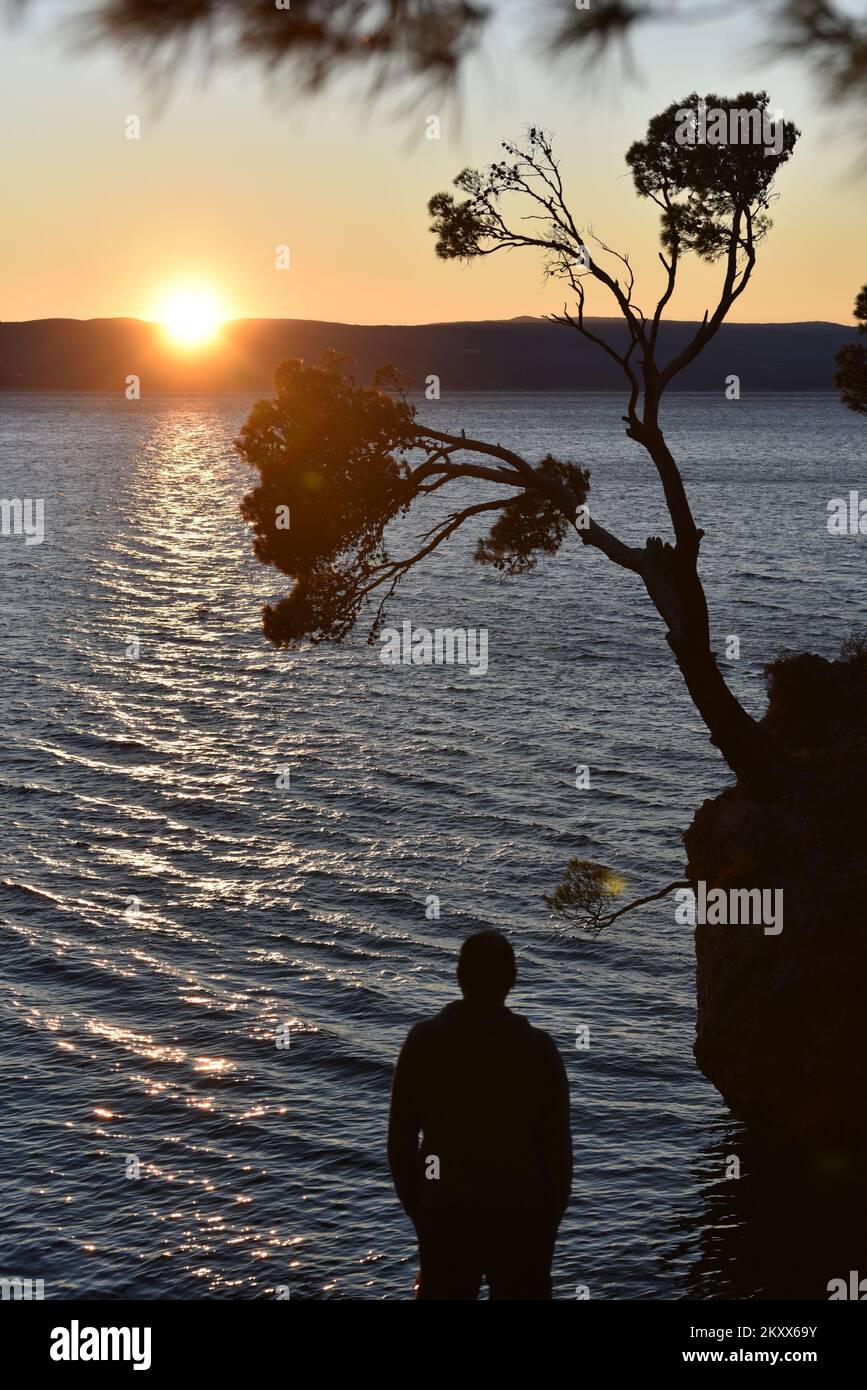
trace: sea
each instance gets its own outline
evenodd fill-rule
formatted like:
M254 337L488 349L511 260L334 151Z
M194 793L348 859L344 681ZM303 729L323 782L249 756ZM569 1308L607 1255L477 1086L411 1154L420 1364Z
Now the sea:
M0 789L3 833L0 854L0 1276L44 1279L46 1298L408 1300L417 1268L412 1230L395 1199L384 1155L391 1072L406 1030L456 997L456 951L469 932L491 926L508 934L519 960L511 1007L553 1036L568 1068L575 1155L574 1189L555 1255L555 1299L827 1299L826 1282L854 1267L856 1194L840 1184L834 1154L817 1160L815 1182L755 1148L694 1062L694 941L668 898L626 916L595 938L552 916L544 903L572 856L595 859L625 876L627 896L642 897L683 873L682 835L697 808L733 780L691 703L641 581L572 536L530 574L508 578L472 560L485 518L469 523L407 577L388 607L388 624L485 630L488 667L386 664L363 622L345 643L278 652L261 635L261 607L286 593L288 580L256 559L238 504L256 478L232 446L254 398L0 393L0 495L44 502L44 539L0 536ZM828 503L866 485L867 425L829 394L723 394L670 395L662 419L704 537L700 556L717 653L732 688L755 715L764 708L763 664L787 649L832 655L865 618L867 537L830 535ZM670 534L658 478L645 454L625 437L620 394L450 393L417 403L421 420L515 448L535 463L548 452L591 469L591 514L629 543ZM394 553L410 555L437 518L492 491L479 481L440 490L391 529Z

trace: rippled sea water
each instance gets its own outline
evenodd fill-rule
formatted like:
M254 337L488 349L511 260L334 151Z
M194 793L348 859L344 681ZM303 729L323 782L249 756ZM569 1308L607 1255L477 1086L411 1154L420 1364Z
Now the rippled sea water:
M652 609L637 581L573 539L532 575L506 582L470 562L478 531L469 528L410 578L391 609L393 622L489 629L489 673L454 667L385 667L361 634L342 647L278 654L260 636L260 605L285 590L253 557L237 504L254 477L232 450L248 398L119 400L102 396L0 395L0 493L46 499L45 543L0 539L3 847L0 874L0 1094L4 1108L0 1274L45 1278L46 1297L262 1297L287 1284L293 1298L408 1298L416 1265L410 1230L393 1196L383 1156L391 1066L407 1027L454 997L455 950L473 928L506 929L520 954L514 1008L554 1034L570 1073L576 1188L557 1251L555 1297L572 1298L581 1283L597 1298L821 1297L833 1269L780 1234L793 1228L778 1180L749 1167L740 1184L719 1181L743 1137L694 1063L693 941L665 901L626 919L594 943L555 931L540 900L575 853L625 870L636 897L680 874L683 832L697 806L730 780L687 697ZM719 650L736 633L742 657L725 665L736 691L756 713L763 707L762 663L783 648L806 647L830 656L865 612L864 541L827 535L827 501L862 483L866 426L830 396L745 396L739 403L704 395L672 396L665 420L705 537L702 566ZM593 468L593 513L629 541L666 531L657 481L639 449L623 437L619 395L452 395L419 408L435 424L511 444L536 460L549 450ZM452 503L441 494L405 523L406 545ZM591 1024L591 1050L575 1050L578 1024ZM577 764L590 764L591 790L575 789ZM291 1025L289 1049L274 1046L281 1024ZM425 917L430 894L440 898L440 920ZM128 1158L140 1159L141 1178L126 1177Z

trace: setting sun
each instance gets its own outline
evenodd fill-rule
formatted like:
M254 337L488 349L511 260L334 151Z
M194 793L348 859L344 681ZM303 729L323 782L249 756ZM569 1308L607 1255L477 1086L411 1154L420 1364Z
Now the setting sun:
M176 344L189 347L202 345L213 339L217 332L221 319L220 311L214 296L207 292L198 290L186 290L173 293L164 300L159 317L168 335Z

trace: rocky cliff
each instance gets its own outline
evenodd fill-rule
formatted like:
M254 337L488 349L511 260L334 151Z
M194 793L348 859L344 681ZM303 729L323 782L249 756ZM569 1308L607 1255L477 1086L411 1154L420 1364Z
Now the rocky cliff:
M785 801L752 801L739 787L731 788L701 806L685 836L689 880L717 888L757 887L783 891L783 930L767 935L761 925L696 925L698 1013L695 1057L703 1073L719 1089L734 1113L758 1133L831 1155L867 1146L867 696L867 658L863 641L845 647L843 660L832 662L807 654L780 658L768 668L769 704L764 723L804 770L804 786Z

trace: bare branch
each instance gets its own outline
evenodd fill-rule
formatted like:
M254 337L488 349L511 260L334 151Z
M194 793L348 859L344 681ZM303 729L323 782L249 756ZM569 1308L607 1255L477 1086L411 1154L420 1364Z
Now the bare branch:
M750 208L738 208L733 216L726 262L726 272L718 303L711 316L706 310L701 325L690 342L659 374L658 390L660 395L674 377L694 360L718 331L732 306L748 285L756 262L756 256L752 213ZM738 268L738 250L744 250L746 257L745 266ZM741 226L745 221L747 230L744 238L741 234Z
M361 596L366 596L385 583L398 580L407 570L419 562L435 550L467 520L474 515L503 509L507 504L507 498L471 505L459 512L451 514L447 519L431 530L436 532L432 540L413 555L403 560L389 562L383 565L370 567L369 573L378 573L378 577L371 583L359 586L357 591Z

